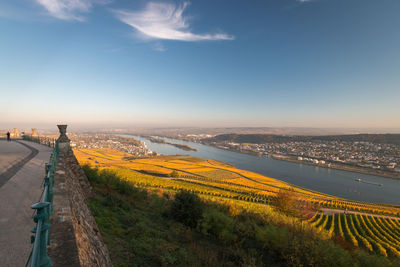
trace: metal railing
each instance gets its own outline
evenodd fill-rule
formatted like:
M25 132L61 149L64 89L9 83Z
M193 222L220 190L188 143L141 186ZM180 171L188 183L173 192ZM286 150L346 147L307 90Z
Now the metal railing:
M54 148L51 154L49 163L46 166L46 174L44 180L44 188L43 193L39 202L30 207L35 210L36 214L34 217L34 221L37 225L30 231L36 235L31 235L31 243L33 243L33 247L27 261L25 266L38 267L46 267L51 266L51 261L47 254L47 247L50 243L50 216L53 211L53 200L54 194L53 190L54 182L54 177L58 160L59 150L58 142L55 140Z
M24 140L35 142L41 144L46 145L50 147L54 148L56 144L56 139L51 137L45 136L37 136L27 135L23 135L22 138Z
M0 140L7 140L7 135L4 133L0 133ZM11 136L11 140L18 140L22 138L20 136L16 137L15 136Z

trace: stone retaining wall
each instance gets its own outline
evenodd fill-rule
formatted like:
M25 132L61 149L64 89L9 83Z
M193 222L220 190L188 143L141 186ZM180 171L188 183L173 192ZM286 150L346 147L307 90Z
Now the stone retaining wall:
M49 255L52 260L53 266L112 266L107 247L104 243L94 218L87 204L87 200L93 193L87 178L70 148L64 154L60 153L55 179L54 194L54 213L51 218L51 246L49 251Z

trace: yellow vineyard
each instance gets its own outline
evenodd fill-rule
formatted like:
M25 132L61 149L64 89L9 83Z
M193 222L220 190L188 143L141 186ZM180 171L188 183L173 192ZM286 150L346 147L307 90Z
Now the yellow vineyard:
M226 163L189 156L165 156L145 158L134 158L129 154L109 149L77 149L73 151L80 164L89 164L102 170L107 169L114 171L118 176L129 181L137 186L157 190L170 191L187 190L197 194L202 198L213 201L228 203L230 206L264 214L271 213L270 203L279 191L290 190L294 192L299 207L311 206L326 212L318 212L307 221L300 222L319 229L327 236L337 235L345 239L351 244L382 255L400 257L400 233L398 229L400 222L398 217L400 213L400 208L392 205L382 205L352 201L320 193L294 186L279 180L248 171L239 169ZM342 211L351 214L341 214ZM383 217L373 217L378 214Z
M165 156L145 158L134 158L129 154L110 149L77 149L73 151L81 164L88 163L101 169L112 169L122 175L128 180L138 185L150 187L167 187L172 190L185 189L195 191L200 194L211 195L259 203L268 203L276 194L280 190L293 190L299 203L307 202L315 206L361 212L374 213L396 216L400 213L400 208L389 205L380 205L347 200L291 185L279 180L248 171L239 169L222 162L189 156Z

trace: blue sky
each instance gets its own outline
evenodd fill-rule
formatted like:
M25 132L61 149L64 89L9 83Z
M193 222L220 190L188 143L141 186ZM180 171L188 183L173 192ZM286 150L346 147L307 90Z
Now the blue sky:
M310 0L215 1L201 0L187 2L179 1L79 0L0 0L0 124L0 128L22 125L40 125L61 123L95 126L232 126L400 128L400 0Z

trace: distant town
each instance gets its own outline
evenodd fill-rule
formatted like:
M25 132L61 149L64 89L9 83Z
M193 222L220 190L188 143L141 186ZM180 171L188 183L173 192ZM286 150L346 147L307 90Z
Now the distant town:
M224 149L263 156L270 156L275 158L328 167L333 167L343 169L347 166L353 171L366 170L374 170L373 174L387 174L386 176L400 177L400 145L387 143L385 144L362 141L325 141L321 140L305 141L270 142L260 143L245 143L233 142L228 140L222 141L218 141L218 137L210 139L199 139L198 142Z
M156 152L152 151L146 147L146 144L139 141L134 138L128 137L122 137L117 135L107 134L69 134L68 136L71 141L71 148L107 148L114 149L131 154L137 157L149 156L158 155Z
M196 142L227 150L261 156L266 156L295 162L359 172L384 176L396 178L400 178L400 134L365 134L343 135L309 136L296 136L261 134L228 134L190 133L178 134L169 132L167 137L188 141Z
M274 155L296 156L299 161L309 161L314 163L327 164L331 162L345 163L367 168L391 170L400 172L400 158L398 154L399 148L394 145L386 144L375 144L364 142L357 142L351 143L334 141L332 142L292 142L280 144L281 143L257 144L244 144L234 143L218 144L219 147L245 151L249 151L266 155Z

